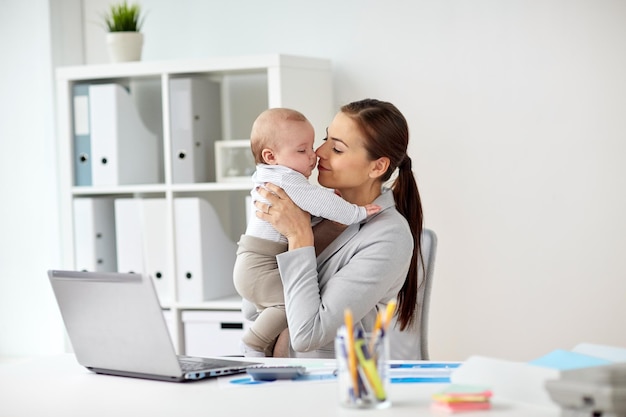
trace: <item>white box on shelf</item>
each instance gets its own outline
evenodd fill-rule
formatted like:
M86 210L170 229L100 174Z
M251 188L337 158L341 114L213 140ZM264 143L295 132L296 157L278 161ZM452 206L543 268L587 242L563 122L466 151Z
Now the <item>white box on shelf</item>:
M209 356L240 355L240 351L239 344L247 325L240 311L182 311L182 320L184 327L185 354L193 356Z
M217 182L243 182L250 181L251 177L255 170L255 162L250 147L250 140L225 140L215 142L215 156L216 178Z

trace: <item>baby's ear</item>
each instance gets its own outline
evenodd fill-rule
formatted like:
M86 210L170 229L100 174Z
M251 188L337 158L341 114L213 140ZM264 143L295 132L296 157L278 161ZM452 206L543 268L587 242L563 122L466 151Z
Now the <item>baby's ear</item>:
M275 155L271 149L265 148L264 150L263 148L261 155L263 160L266 164L273 165L277 164Z

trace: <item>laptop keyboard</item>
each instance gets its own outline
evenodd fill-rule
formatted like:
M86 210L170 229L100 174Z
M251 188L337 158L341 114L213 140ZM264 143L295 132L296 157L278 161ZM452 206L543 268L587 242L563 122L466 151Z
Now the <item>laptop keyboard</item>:
M235 369L243 367L247 363L240 363L231 361L216 359L212 359L202 358L202 361L194 361L182 359L179 359L179 363L183 372L191 372L201 370L221 368L231 368Z
M179 360L180 365L183 372L190 372L198 370L202 370L213 367L210 363L202 362Z

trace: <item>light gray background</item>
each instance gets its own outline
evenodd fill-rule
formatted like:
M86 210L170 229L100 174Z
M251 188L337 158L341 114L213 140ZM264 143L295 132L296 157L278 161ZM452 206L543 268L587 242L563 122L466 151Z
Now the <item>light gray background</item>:
M440 239L431 312L431 354L434 358L455 360L478 354L526 361L558 348L568 349L580 341L626 346L626 268L624 258L626 238L626 2L619 0L326 0L308 1L280 0L180 1L142 0L146 11L144 60L167 60L229 55L281 53L323 57L333 60L335 106L366 96L394 102L407 117L412 133L410 152L424 202L426 226L436 231ZM0 355L25 355L63 351L63 333L44 271L58 264L53 66L59 65L108 62L103 29L96 23L108 0L0 0L0 191Z

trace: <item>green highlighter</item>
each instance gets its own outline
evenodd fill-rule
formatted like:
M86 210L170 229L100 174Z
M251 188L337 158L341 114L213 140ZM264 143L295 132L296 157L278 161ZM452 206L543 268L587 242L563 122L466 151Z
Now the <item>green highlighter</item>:
M376 362L369 353L367 345L364 339L360 338L355 340L355 349L359 364L364 372L371 387L374 391L377 400L382 401L386 400L386 395L382 381L378 372Z

